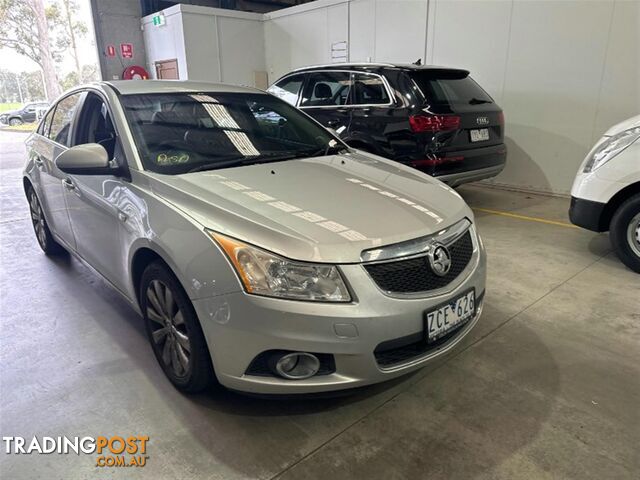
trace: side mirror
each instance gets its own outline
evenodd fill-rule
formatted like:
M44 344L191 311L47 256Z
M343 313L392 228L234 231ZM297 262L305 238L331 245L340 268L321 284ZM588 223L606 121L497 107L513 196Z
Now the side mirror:
M118 169L110 167L108 154L104 147L96 143L89 143L72 147L58 155L55 161L56 166L62 171L69 174L84 175L112 175L116 173Z

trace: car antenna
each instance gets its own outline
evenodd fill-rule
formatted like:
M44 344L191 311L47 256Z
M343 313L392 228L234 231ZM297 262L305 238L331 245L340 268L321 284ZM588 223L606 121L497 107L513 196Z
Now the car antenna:
M422 64L422 59L420 58L415 62L413 63L414 65L421 66Z

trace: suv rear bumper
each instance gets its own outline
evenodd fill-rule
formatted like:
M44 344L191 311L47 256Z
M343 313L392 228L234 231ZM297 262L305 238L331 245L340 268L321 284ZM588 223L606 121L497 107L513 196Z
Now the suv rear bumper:
M502 165L462 172L444 175L436 175L436 178L441 181L452 187L455 187L466 183L473 182L493 177L499 174L504 168L504 162Z
M497 145L487 146L455 151L437 152L430 154L437 158L438 164L434 166L430 164L433 160L429 159L407 161L407 164L437 178L452 187L471 182L493 177L499 174L505 168L507 152L504 144Z

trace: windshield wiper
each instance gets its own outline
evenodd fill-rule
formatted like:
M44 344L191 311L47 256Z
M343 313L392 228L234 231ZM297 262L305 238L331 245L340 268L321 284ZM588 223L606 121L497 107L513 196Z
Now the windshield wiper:
M493 102L487 100L475 98L471 98L468 103L474 105L491 103Z
M237 165L241 165L245 164L245 162L253 160L252 158L233 156L226 157L219 157L224 160L199 165L189 170L184 173L190 173L202 171L218 169Z
M267 153L261 155L246 157L231 156L227 157L220 157L222 161L213 162L199 165L184 173L192 173L202 171L218 169L236 166L242 166L275 162L290 160L300 158L308 158L322 155L323 156L329 155L330 152L335 153L349 149L340 143L336 145L329 145L318 150L310 151L287 151Z
M339 153L343 151L348 151L348 147L341 143L337 143L334 145L328 144L327 146L313 152L306 154L310 157L321 156L326 156L330 154L335 154Z

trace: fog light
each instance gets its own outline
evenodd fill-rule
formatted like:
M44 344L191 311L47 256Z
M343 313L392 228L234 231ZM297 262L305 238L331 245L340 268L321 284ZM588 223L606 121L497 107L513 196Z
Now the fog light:
M308 353L297 352L295 353L291 353L281 356L277 361L275 367L277 373L281 376L288 379L305 379L311 377L317 373L320 367L319 359L315 355Z

